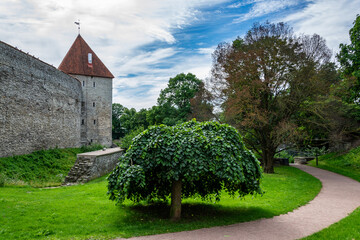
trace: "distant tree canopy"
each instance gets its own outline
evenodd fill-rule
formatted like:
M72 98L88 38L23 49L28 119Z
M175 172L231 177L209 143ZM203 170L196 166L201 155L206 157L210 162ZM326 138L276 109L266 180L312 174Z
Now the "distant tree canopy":
M299 112L304 101L312 99L319 95L327 93L331 84L335 78L333 74L334 65L330 63L331 52L327 47L324 39L318 35L308 36L304 35L299 37L294 36L290 27L283 23L273 24L268 22L263 24L255 24L243 38L238 38L231 43L220 44L213 55L212 81L215 95L223 100L222 107L226 121L235 126L241 131L247 144L261 155L265 173L273 173L273 158L280 144L293 141L300 134L296 116Z
M113 138L121 138L130 133L136 131L141 128L146 129L151 125L162 124L172 126L178 123L184 122L193 118L196 118L200 121L210 120L213 116L212 112L213 108L211 104L210 93L205 89L203 81L199 79L193 74L189 73L187 74L181 73L172 78L170 78L167 87L161 91L157 101L157 105L147 109L142 109L137 112L134 108L129 109L119 104L113 104L112 116L113 124Z
M142 109L137 112L134 108L129 109L115 102L112 106L112 134L114 139L122 138L123 137L131 132L137 130L135 129L141 128L145 129L149 126L149 122L147 120L147 115L148 113L146 109Z
M171 217L175 220L180 218L181 212L181 198L197 195L204 199L214 197L219 200L223 189L231 195L243 196L247 194L261 193L260 184L261 173L259 163L252 153L246 149L237 130L228 125L211 122L205 122L199 123L194 120L173 127L162 125L151 127L133 139L133 143L125 154L121 157L120 162L108 178L108 193L111 199L122 203L126 198L136 202L143 200L158 199L165 199L171 195Z

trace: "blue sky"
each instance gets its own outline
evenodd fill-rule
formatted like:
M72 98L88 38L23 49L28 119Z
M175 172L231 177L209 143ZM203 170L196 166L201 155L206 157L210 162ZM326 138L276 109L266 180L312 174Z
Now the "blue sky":
M356 16L360 11L360 1L348 0L250 0L238 1L216 0L156 0L104 0L100 2L96 0L1 0L0 5L0 40L17 47L57 67L77 36L77 27L73 22L80 19L82 36L105 64L116 77L113 82L113 102L120 103L127 107L133 107L137 109L148 108L154 105L161 89L165 88L170 77L182 72L191 72L204 80L209 77L212 63L211 54L220 42L228 42L246 33L254 22L263 22L267 20L273 22L285 21L293 27L296 34L318 34L326 39L329 47L336 53L340 43L348 43L348 32Z

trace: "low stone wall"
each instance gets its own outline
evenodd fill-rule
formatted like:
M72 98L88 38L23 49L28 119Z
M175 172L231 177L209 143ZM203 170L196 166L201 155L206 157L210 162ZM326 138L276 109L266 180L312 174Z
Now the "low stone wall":
M91 152L79 154L77 156L77 160L75 164L70 171L68 175L65 179L64 185L68 184L77 183L82 183L87 182L91 180L105 175L112 171L115 167L118 162L120 157L123 153L123 150L119 148L110 148L108 149Z

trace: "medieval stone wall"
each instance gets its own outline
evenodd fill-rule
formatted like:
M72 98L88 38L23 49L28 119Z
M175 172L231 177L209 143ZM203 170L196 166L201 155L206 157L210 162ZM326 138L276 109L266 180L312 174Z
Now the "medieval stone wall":
M76 79L37 59L14 48L0 41L0 157L29 153L36 150L59 147L59 148L74 147L80 147L81 106L82 94L81 83Z

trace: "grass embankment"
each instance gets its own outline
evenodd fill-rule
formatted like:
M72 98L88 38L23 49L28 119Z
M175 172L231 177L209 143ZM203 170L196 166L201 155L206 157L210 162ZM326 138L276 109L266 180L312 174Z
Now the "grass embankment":
M76 154L97 150L103 147L99 145L95 145L93 146L89 146L78 148L42 150L34 152L30 154L10 157L0 158L0 185L30 185L35 187L54 186L62 185L61 184L76 160Z
M353 149L346 153L330 153L320 157L319 160L319 166L317 167L327 170L338 173L342 175L347 176L355 180L360 181L360 147ZM311 240L318 239L329 239L356 240L360 240L360 208L358 208L347 217L340 221L323 230L308 237L303 239ZM316 166L315 161L311 161L310 164L312 166Z
M305 204L316 196L321 187L320 181L308 174L297 169L289 167L280 167L276 169L276 174L265 174L261 186L266 193L262 196L249 196L244 199L234 199L224 194L220 202L216 203L204 203L195 198L183 200L182 220L175 223L168 220L169 206L164 204L152 205L135 205L127 201L123 205L115 206L114 202L108 200L105 178L98 179L87 184L53 189L43 189L27 187L8 187L0 188L0 239L108 239L118 237L127 237L169 232L188 230L254 220L261 218L267 218L291 211L296 208Z

